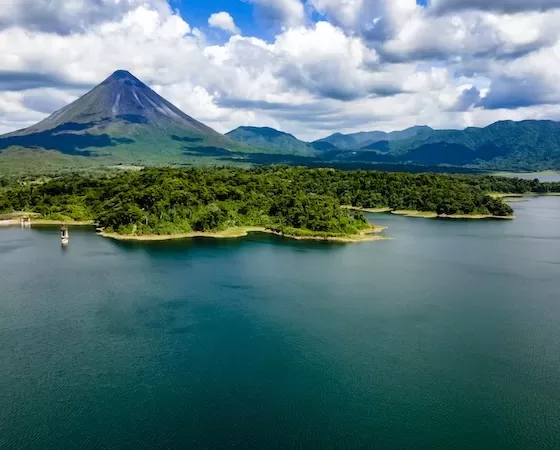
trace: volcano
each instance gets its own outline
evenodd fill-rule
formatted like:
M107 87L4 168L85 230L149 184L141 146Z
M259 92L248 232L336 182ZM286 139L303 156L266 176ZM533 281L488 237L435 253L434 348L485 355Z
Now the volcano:
M65 154L91 157L102 156L115 161L141 163L181 161L183 156L212 157L228 154L232 151L247 151L247 146L243 146L191 117L166 100L129 72L119 69L99 85L72 103L55 112L42 121L28 128L0 136L0 151L12 147L52 150Z

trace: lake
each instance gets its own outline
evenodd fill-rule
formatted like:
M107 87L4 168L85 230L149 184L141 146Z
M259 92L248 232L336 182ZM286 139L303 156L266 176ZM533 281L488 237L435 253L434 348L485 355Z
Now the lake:
M560 182L560 172L550 171L543 172L526 173L504 172L498 172L494 175L500 176L504 176L510 178L518 178L528 180L532 180L537 179L543 182Z
M1 229L0 238L0 449L148 448L559 448L560 440L560 198L542 197L513 205L518 218L513 221L445 221L370 214L394 240L346 245L285 240L274 236L255 234L236 240L199 239L161 243L126 243L103 239L88 229L71 229L70 246L62 250L57 228Z

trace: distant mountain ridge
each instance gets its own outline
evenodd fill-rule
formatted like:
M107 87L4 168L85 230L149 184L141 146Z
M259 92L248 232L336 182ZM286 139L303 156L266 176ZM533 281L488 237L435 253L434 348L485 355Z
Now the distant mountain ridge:
M389 141L405 139L428 135L435 130L427 126L416 126L400 131L385 132L381 131L362 132L347 134L336 133L320 140L314 142L327 142L340 149L353 150L363 148L380 141Z
M510 121L500 121L483 128L470 127L463 130L434 130L426 135L414 138L370 144L367 149L385 153L394 161L418 164L432 164L456 166L478 166L482 168L491 168L495 167L507 170L527 170L560 169L560 122L527 120L518 122Z
M560 169L560 123L552 121L534 121L528 120L519 122L509 121L501 121L482 128L470 127L463 130L436 130L426 126L418 126L391 132L376 131L347 134L336 133L325 138L309 143L299 140L292 135L268 128L244 127L251 130L250 134L244 134L241 141L261 148L266 146L287 153L312 149L316 152L315 158L326 162L371 164L376 163L405 164L509 170L529 170ZM240 128L227 134L234 139L239 139ZM278 133L290 142L277 141Z
M416 126L401 131L385 132L381 131L363 132L347 134L336 133L325 138L310 142L303 141L290 134L268 127L242 126L225 134L238 142L243 142L255 147L273 149L282 154L312 155L322 152L336 150L353 150L360 149L384 140L388 141L405 139L427 135L435 130L426 126Z
M242 126L225 134L227 136L236 141L248 144L256 148L273 150L279 154L289 154L311 156L315 156L315 150L311 144L301 141L291 134L287 133L268 127Z

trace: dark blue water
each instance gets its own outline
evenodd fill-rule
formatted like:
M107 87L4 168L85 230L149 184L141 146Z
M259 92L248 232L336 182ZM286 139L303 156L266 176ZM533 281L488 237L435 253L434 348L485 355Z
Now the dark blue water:
M516 205L516 221L449 222L381 215L370 216L376 222L388 226L392 241L344 245L292 241L262 234L236 240L194 240L179 242L134 244L106 240L85 229L72 229L70 247L61 250L57 229L0 229L0 449L153 448L557 448L560 444L560 198L537 198Z

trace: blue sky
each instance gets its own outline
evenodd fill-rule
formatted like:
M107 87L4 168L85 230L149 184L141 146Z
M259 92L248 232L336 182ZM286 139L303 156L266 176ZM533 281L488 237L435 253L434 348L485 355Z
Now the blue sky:
M245 0L170 0L170 6L177 9L183 16L189 18L189 23L196 27L203 28L207 27L207 22L208 18L211 14L226 10L234 19L239 28L248 35L261 37L268 40L274 37L274 30L270 28L269 24L258 19L258 15L255 13L254 6ZM325 20L324 16L313 11L313 18L316 20ZM417 5L427 6L428 0L416 0Z
M230 0L225 8L225 2L222 0L176 0L171 2L172 7L177 8L181 13L183 17L189 17L189 22L192 26L204 28L208 26L208 18L211 14L226 10L230 13L241 30L249 35L259 36L262 35L269 35L265 26L257 22L254 17L254 9L252 5L247 2L236 0Z
M128 69L185 112L224 133L240 125L271 126L310 140L336 132L400 129L425 124L437 128L457 128L487 125L497 120L560 119L560 0L432 0L428 3L413 0L199 0L4 0L0 13L0 133L29 126L72 101L118 69Z

